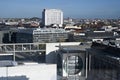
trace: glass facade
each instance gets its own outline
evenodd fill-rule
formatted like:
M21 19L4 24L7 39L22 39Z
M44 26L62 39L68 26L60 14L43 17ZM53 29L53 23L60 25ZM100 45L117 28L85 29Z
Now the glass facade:
M74 75L79 73L83 68L83 62L81 58L79 57L81 56L68 56L66 59L66 60L64 64L64 68L65 70L68 74L69 75Z

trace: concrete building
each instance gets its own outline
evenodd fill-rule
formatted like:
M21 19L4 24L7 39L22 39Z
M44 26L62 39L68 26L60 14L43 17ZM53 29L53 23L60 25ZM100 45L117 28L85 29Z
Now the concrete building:
M74 45L78 45L81 43L79 42L62 42L60 43L23 43L7 44L0 44L0 60L12 60L22 62L20 61L24 62L28 61L32 62L32 61L34 62L43 63L45 62L50 64L50 63L54 64L57 63L57 55L56 51L60 48L56 46L59 46L61 44L63 46L67 45L68 46Z
M20 79L25 80L35 80L39 79L48 80L57 80L57 76L59 78L57 75L57 67L55 63L57 62L57 53L56 53L59 48L59 44L61 44L63 46L79 45L81 43L79 42L73 42L69 43L25 43L9 44L0 44L0 52L5 52L7 53L0 53L1 55L0 54L0 58L1 56L0 61L6 60L4 61L9 60L11 60L9 61L13 60L18 62L18 65L16 66L6 66L0 67L0 72L1 70L0 76L0 80L22 80ZM46 64L40 64L42 59L43 60L46 59ZM7 54L9 53L11 52L11 54ZM33 59L37 59L37 61L35 60ZM10 59L7 58L9 57ZM39 64L37 63L40 62ZM61 80L61 78L59 79ZM43 52L45 53L42 53ZM20 65L21 64L23 65Z
M57 63L57 50L60 48L58 46L60 45L65 46L78 45L82 42L61 42L59 43L46 43L46 63Z
M109 42L108 41L100 42L100 41L91 43L72 42L66 43L27 43L7 44L0 44L0 54L0 61L7 60L11 60L18 61L19 64L16 66L2 66L5 65L0 63L0 72L1 70L0 76L0 80L29 80L27 79L31 80L40 79L40 78L44 80L56 80L58 76L61 77L57 80L120 80L120 45L119 47L120 41L113 41L113 40ZM38 64L39 61L39 63L43 62L45 63L46 62L46 64ZM24 60L19 60L16 58L21 58ZM22 65L18 65L21 64L22 62ZM57 66L55 65L56 62ZM43 60L44 60L46 61L42 61ZM32 63L35 62L37 63ZM27 64L26 62L27 60Z
M46 53L46 44L44 43L17 43L15 44L0 44L0 61L7 60L11 60L21 62L32 62L45 63L46 55L45 51Z
M113 38L114 36L114 32L110 31L111 32L103 31L95 31L91 32L86 32L85 34L87 38L87 40L91 41L95 41L99 40L102 41L106 38Z
M117 45L113 44L113 42L108 42L110 43L104 42L100 42L102 43L97 42L93 42L92 46L90 47L92 48L87 50L89 62L88 71L88 79L86 80L120 80L120 53L119 55L120 51L120 47Z
M65 42L68 38L68 32L63 29L61 29L55 28L57 29L53 28L35 28L31 29L19 29L19 31L15 33L17 34L15 35L16 37L16 41L15 39L16 43L29 43L42 42L46 43L47 42Z
M44 9L42 13L43 24L46 26L48 26L52 24L58 24L61 28L63 24L63 12L61 10L57 9Z
M11 67L11 66L0 67L0 80L29 80L36 80L40 79L47 80L56 80L57 76L58 78L57 74L61 77L63 77L58 80L103 80L120 80L120 45L119 47L120 43L119 41L113 41L113 40L110 42L106 41L102 42L98 41L99 42L93 42L92 45L88 43L75 42L63 43L27 43L7 44L0 44L0 61L4 60L12 60L17 61L17 58L22 59L24 60L20 60L17 62L24 62L24 64ZM30 62L40 62L38 63L44 62L45 63L46 61L46 64L39 64L37 63L33 64ZM26 61L31 63L26 65ZM56 65L52 65L53 63L57 63L57 66ZM87 48L87 52L86 50ZM0 64L1 66L1 62Z
M22 65L10 66L6 66L0 67L0 80L41 80L39 79L46 80L57 80L57 73L56 64L44 64L30 63L25 63Z
M115 32L109 31L110 32L104 31L85 31L87 32L74 33L70 33L69 36L69 40L71 41L75 41L80 42L78 41L82 42L83 40L83 42L90 41L98 41L96 40L102 41L107 38L114 38L117 36L113 33Z
M90 48L90 44L88 43L84 44L82 43L78 45L64 46L59 45L59 48L57 57L57 61L58 75L62 76L62 80L65 80L63 79L68 80L86 80L87 76L87 65L88 67L87 62L88 62L86 54L86 49L89 48Z
M10 31L8 30L3 30L1 31L0 32L0 41L1 45L3 43L8 43L10 39L10 34L9 36Z
M67 40L68 38L68 32L63 29L56 29L52 28L40 29L39 28L33 31L33 33L34 37L32 38L34 39L33 42L63 42Z

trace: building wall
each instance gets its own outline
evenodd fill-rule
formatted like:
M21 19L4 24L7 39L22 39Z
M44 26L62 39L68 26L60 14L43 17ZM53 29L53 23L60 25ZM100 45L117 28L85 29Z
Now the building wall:
M94 49L90 50L90 52L88 49L89 59L89 66L88 75L88 79L86 80L120 80L120 63L118 59L120 58L117 59L115 59L117 58L110 53L111 52L107 53L107 51L105 56L105 52L104 52L101 50L94 50L96 49L92 50ZM113 50L116 52L118 51ZM110 51L109 48L108 50Z
M57 54L56 50L60 49L56 46L63 45L79 45L81 43L79 42L64 42L62 43L46 43L46 62L49 63L56 63L57 58L56 60L57 57L56 52Z
M3 37L3 33L4 32L0 31L0 43L3 43L3 39L2 41Z
M35 28L37 29L26 29L20 30L12 35L11 40L12 38L13 42L18 43L29 43L44 42L44 43L51 42L63 42L67 41L68 37L68 31L67 33L64 29L60 29L48 28L44 29L40 28Z
M65 42L68 38L68 34L66 33L41 33L37 34L34 34L33 37L33 42Z
M0 43L8 43L9 41L9 31L0 31Z
M32 34L24 33L16 33L16 43L32 43L33 41L33 35Z
M44 9L43 14L43 21L44 25L48 25L46 26L53 24L57 24L62 25L63 23L63 12L61 10L55 9Z
M1 80L3 76L5 80L7 79L7 77L6 79L7 75L9 80L9 77L21 76L25 76L25 77L29 79L27 80L41 80L39 79L46 80L57 80L56 65L54 64L48 64L50 65L46 64L48 65L44 64L32 64L28 65L19 66L11 67L6 67L8 68L4 67L0 67L0 80ZM18 79L16 80L20 80L22 79ZM13 80L15 79L10 79Z
M68 77L69 80L78 80L79 78L80 80L85 80L86 75L85 74L86 74L86 62L85 59L86 59L85 53L69 53L69 54L63 54L63 61L62 61L62 66L65 66L65 63L67 63L67 65L66 68L65 67L62 68L62 72L64 72L62 74L63 77ZM82 68L80 69L80 72L76 73L76 74L70 74L69 71L72 71L69 69L70 66L69 65L74 64L72 63L70 64L69 62L70 62L70 60L68 60L68 57L70 57L70 56L72 57L72 56L79 56L82 59L82 63L79 64L79 65L83 65ZM72 66L73 67L73 70L75 68L77 70L74 66ZM75 61L72 59L73 61ZM66 69L68 69L66 70ZM68 61L67 60L68 60ZM80 66L79 66L80 67ZM68 71L68 72L67 72ZM75 79L76 78L76 79Z

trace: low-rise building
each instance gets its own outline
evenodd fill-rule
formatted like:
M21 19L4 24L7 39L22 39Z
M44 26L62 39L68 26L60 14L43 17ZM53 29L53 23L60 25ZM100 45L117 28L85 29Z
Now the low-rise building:
M89 62L88 71L88 79L86 80L120 80L120 53L119 55L120 51L120 47L116 45L111 43L111 42L106 44L106 42L100 42L102 43L97 42L93 42L92 46L90 47L92 48L87 50Z
M69 36L70 40L75 41L79 42L78 41L82 42L83 40L83 42L90 41L95 41L99 40L102 41L107 38L113 38L117 36L113 33L115 32L109 31L111 32L103 31L85 31L87 32L82 32L76 33L72 34L74 33L69 34Z
M28 43L41 42L45 42L43 43L48 42L65 42L68 38L68 32L63 29L48 28L34 28L30 29L19 29L18 32L17 31L15 37L16 35L16 43Z
M12 66L11 62L7 63L9 62L6 63L5 61L4 65L7 64L11 66L4 66L0 67L0 72L1 70L0 76L0 80L41 80L39 79L46 80L57 80L57 73L56 64L44 64L32 63L28 62L30 63L25 63L21 65L17 64L19 65L14 66L14 65ZM1 60L0 62L1 64Z
M86 80L87 76L87 59L86 52L86 48L90 48L90 44L86 43L88 44L80 43L80 45L63 46L59 45L58 56L57 60L58 74L59 75L63 77L63 80L65 79L66 80Z

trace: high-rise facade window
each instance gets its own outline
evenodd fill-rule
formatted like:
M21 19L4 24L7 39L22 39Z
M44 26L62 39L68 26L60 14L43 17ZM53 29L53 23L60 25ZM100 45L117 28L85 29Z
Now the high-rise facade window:
M63 25L63 12L61 10L57 9L44 9L42 15L43 24L46 26L48 26L52 24L57 24L60 25L58 26Z

